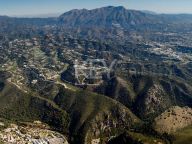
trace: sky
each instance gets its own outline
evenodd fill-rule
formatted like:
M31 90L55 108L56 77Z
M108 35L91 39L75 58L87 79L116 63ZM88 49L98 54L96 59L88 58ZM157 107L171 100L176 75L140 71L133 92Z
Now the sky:
M0 15L17 16L33 16L61 14L72 9L83 9L81 8L92 9L107 6L123 6L128 9L144 10L155 11L153 12L164 13L191 13L192 15L192 0L0 0Z

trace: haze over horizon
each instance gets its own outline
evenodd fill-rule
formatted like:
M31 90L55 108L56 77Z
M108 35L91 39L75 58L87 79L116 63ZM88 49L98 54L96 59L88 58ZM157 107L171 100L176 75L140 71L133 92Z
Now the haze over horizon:
M108 6L123 6L128 9L142 10L146 10L155 12L160 13L172 13L170 14L177 13L192 13L191 4L192 6L192 1L190 0L180 1L182 0L163 0L159 1L151 0L142 0L144 1L136 0L110 0L110 2L107 0L99 0L95 1L91 0L81 0L83 1L71 0L70 2L66 0L58 0L54 1L50 0L40 0L42 1L37 0L29 1L23 0L19 0L15 1L11 0L7 1L8 0L0 0L0 15L15 16L47 16L51 15L56 16L63 13L73 9L81 9L85 8L87 9L91 9Z

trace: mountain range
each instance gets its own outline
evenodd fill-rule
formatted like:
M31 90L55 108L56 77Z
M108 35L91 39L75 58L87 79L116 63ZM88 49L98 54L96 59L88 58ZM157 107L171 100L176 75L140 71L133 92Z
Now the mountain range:
M128 28L135 25L156 24L178 23L192 23L191 19L192 15L188 14L158 14L150 12L134 10L129 10L125 8L122 6L116 7L112 6L108 6L108 7L99 8L91 10L83 9L77 10L79 9L72 10L65 13L57 17L57 22L67 27L106 27L104 28L111 27L116 25L120 25L124 28ZM10 18L11 19L13 17L1 16L1 20ZM16 18L16 20L20 19L21 21L24 20L28 20L28 18ZM30 20L37 20L42 18L30 18ZM49 19L53 19L51 18L46 18ZM45 17L44 20L46 19Z
M1 142L1 131L10 123L32 122L38 120L49 125L51 129L63 134L69 143L75 144L172 144L191 143L192 108L192 46L191 42L192 32L192 15L184 14L172 15L174 14L159 14L143 11L129 10L121 6L117 7L111 6L91 10L83 9L79 10L75 9L53 18L20 18L0 16L0 124L3 119L6 125L0 126L0 144ZM93 64L90 68L88 63L82 63L90 59L99 60L103 60L107 63L104 67L100 64L96 64L96 74L101 74L100 79L96 80L89 77L80 77L83 81L82 85L78 85L79 80L76 76L76 69L78 66L85 69L87 74L89 69L93 70ZM109 73L111 77L107 79L108 66L115 60L118 64ZM79 61L80 65L75 65L75 61ZM107 71L102 72L103 69Z

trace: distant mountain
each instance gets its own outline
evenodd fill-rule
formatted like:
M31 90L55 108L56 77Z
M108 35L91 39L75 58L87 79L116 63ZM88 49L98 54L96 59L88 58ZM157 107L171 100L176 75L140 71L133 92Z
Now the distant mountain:
M40 18L32 18L33 16L28 16L30 17L22 16L26 18L16 17L0 16L0 24L2 23L6 24L7 23L12 25L21 24L35 25L36 26L41 25L39 26L46 25L60 25L69 28L95 28L93 29L100 28L123 28L125 29L142 27L147 28L145 27L152 28L154 27L159 28L159 27L168 25L173 24L180 24L187 23L191 24L192 22L192 15L190 14L159 14L149 11L145 11L131 10L127 9L122 6L115 7L113 6L107 6L109 7L104 7L90 10L84 9L75 9L67 12L59 16L57 15L59 14L51 15L43 15L35 16ZM49 17L56 17L54 18L47 18Z
M65 13L59 17L59 21L65 25L65 26L74 27L79 27L83 26L90 27L111 27L114 25L119 25L125 28L133 25L133 26L137 24L151 24L160 23L164 22L162 21L155 16L150 14L145 13L140 11L132 10L128 10L121 6L117 7L110 6L106 7L90 10L85 9L79 10L73 10Z
M154 15L159 14L157 13L152 11L146 10L142 10L142 12L149 14L153 14Z
M184 24L192 24L192 15L188 14L158 14L151 12L147 11L129 10L121 6L116 7L112 6L107 6L109 7L104 7L91 10L83 9L75 9L67 12L58 17L52 18L42 18L43 17L49 17L47 16L41 16L41 18L17 18L14 17L0 16L0 26L2 25L8 29L12 29L12 27L20 25L25 26L31 25L34 26L39 26L56 25L64 27L71 33L71 32L79 34L79 33L88 34L92 34L99 33L96 35L103 35L103 31L105 34L107 30L112 28L115 30L128 30L132 29L137 30L153 30L153 29L157 30L162 29L162 27L169 29L174 29L175 27L178 31L178 28L183 29ZM112 31L109 33L121 33L121 31Z
M188 14L177 14L179 15L173 14L158 14L146 11L129 10L121 6L117 7L112 6L108 6L108 7L99 8L91 10L83 9L79 10L75 9L65 13L60 16L59 19L60 24L62 24L67 27L105 27L109 28L115 26L121 27L124 28L128 28L143 25L143 26L148 25L155 25L159 24L162 25L176 23L192 23L192 15Z
M61 13L46 13L44 14L30 14L18 15L14 15L11 17L22 18L54 18L55 16L55 18L61 15Z

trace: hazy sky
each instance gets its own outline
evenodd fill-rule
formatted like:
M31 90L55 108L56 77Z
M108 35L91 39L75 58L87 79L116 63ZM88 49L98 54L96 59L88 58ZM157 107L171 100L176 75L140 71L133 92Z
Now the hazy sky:
M85 8L90 9L95 8L112 5L113 6L123 6L129 9L146 10L148 10L163 13L192 13L192 0L0 0L0 15L7 15L11 16L20 15L31 15L46 14L59 13L63 13L69 10L74 9L78 9Z

